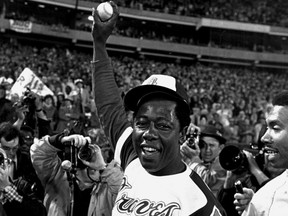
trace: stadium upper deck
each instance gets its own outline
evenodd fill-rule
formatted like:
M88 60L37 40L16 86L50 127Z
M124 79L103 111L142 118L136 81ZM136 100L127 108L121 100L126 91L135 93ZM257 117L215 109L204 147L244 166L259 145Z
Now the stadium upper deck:
M279 1L273 6L269 0L263 1L225 1L214 1L209 4L205 1L166 1L148 1L122 1L116 2L120 7L121 14L117 29L108 42L109 50L130 53L134 53L138 55L151 55L191 61L215 62L228 64L249 65L271 68L288 68L287 58L288 44L288 29L284 27L274 26L274 21L285 25L285 1ZM5 0L2 4L2 12L1 29L6 35L63 44L87 47L91 46L90 28L91 22L87 19L91 12L91 7L95 7L99 4L91 1L65 0L25 0ZM24 27L30 28L29 36L18 32L14 29ZM226 15L228 13L240 16L244 22L236 22L237 18ZM243 6L246 6L247 18L243 18L239 11L244 11ZM265 25L258 24L262 16L266 16ZM261 2L262 8L251 12L251 8L255 8ZM238 6L231 9L231 5ZM279 16L273 16L276 12ZM250 20L254 16L254 21ZM28 22L18 22L19 20Z

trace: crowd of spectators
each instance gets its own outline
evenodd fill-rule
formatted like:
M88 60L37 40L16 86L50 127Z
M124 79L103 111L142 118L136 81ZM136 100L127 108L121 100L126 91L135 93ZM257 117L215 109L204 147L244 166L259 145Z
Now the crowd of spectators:
M244 21L250 23L259 23L285 27L287 21L285 17L287 7L285 2L279 1L278 4L272 4L267 1L263 2L257 1L228 1L222 2L218 1L214 2L206 1L201 2L195 1L194 2L170 1L165 2L161 1L154 1L149 4L144 1L120 1L116 3L120 6L134 8L141 10L148 10L157 11L160 13L173 13L168 10L155 10L161 6L168 8L178 8L177 10L186 10L177 14L185 16L217 18L225 20ZM121 17L113 34L116 35L140 39L144 39L192 45L196 45L256 51L261 52L286 53L282 47L281 42L285 43L285 37L282 42L275 41L268 44L263 41L269 40L264 38L260 39L252 37L245 42L226 41L225 39L219 39L216 33L205 40L200 34L194 33L187 34L187 31L192 31L187 26L173 25L171 24L163 25L156 22L138 20L125 17ZM24 21L30 21L33 23L50 26L51 30L59 32L69 32L69 29L76 29L82 31L91 31L91 24L87 19L87 12L81 11L75 11L64 7L46 6L41 7L33 2L25 3L21 1L4 1L2 8L0 3L0 9L2 16L8 19L12 19ZM263 19L268 20L273 18L274 22L260 21ZM254 9L251 13L249 8ZM260 15L253 14L259 12ZM172 27L176 31L171 31ZM56 14L51 17L50 14ZM236 10L241 10L241 12L235 11Z
M116 54L112 57L115 70L115 77L120 89L124 94L132 87L138 85L148 76L154 73L167 74L178 77L187 89L190 97L191 112L191 122L199 126L204 126L209 122L225 129L226 136L230 142L247 144L256 142L257 136L265 118L266 112L270 105L270 96L280 89L285 89L287 85L287 73L261 71L254 68L228 67L217 65L205 65L198 63L189 65L182 63L168 62L150 59L144 57L118 56ZM10 80L10 88L25 67L30 68L54 93L53 103L58 110L61 106L61 101L66 101L64 106L71 107L70 101L75 104L76 98L71 96L76 89L75 80L82 78L85 90L89 95L90 101L85 109L89 127L94 129L99 127L91 90L91 80L90 65L91 53L86 50L79 50L68 48L54 46L50 47L40 47L24 44L14 39L9 39L1 38L0 59L0 73L3 81Z
M287 7L287 1L283 0L279 0L275 1L271 0L260 0L254 1L244 0L219 0L215 1L205 0L179 0L175 1L171 0L166 1L162 0L150 1L152 0L118 0L117 4L121 6L141 10L145 10L184 16L199 17L204 17L225 20L263 24L287 27L288 26ZM88 1L99 2L95 0L85 0Z

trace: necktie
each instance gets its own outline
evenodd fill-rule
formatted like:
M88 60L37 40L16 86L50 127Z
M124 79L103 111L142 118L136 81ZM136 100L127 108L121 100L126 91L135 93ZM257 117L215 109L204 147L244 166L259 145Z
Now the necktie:
M9 166L8 170L9 168L9 175L12 180L14 180L16 168L16 162L13 160L12 160L10 165Z

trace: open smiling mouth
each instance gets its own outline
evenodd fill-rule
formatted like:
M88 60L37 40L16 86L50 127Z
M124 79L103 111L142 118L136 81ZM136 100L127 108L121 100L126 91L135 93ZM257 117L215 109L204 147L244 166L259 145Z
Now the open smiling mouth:
M271 148L267 147L264 148L264 153L266 153L270 155L275 155L279 153L280 152L276 149Z
M145 155L152 155L159 152L157 149L150 147L144 147L143 146L142 151Z

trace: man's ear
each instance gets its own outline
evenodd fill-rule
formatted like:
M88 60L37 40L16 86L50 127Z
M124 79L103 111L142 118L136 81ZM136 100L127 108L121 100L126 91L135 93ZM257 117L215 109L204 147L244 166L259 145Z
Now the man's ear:
M225 147L225 144L220 144L220 146L219 146L221 150Z
M188 129L188 126L185 126L180 132L179 143L180 145L185 141L187 129Z

